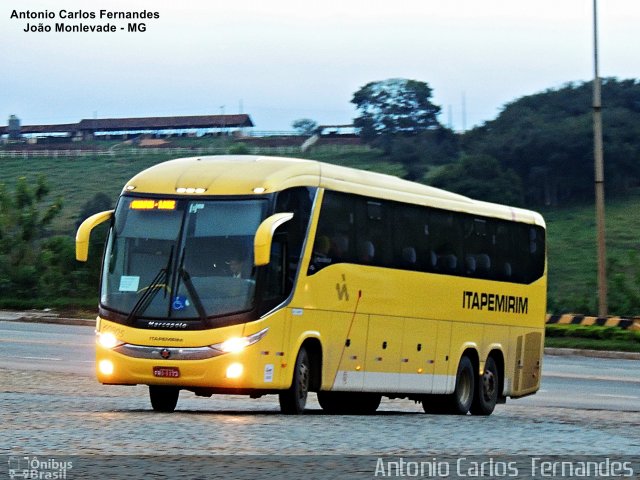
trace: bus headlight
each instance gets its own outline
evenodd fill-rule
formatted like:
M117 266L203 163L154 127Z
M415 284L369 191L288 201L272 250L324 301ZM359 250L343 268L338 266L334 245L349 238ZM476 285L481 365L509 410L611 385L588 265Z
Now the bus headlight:
M211 348L218 350L225 353L239 353L247 347L254 344L260 340L266 335L268 328L266 328L256 333L243 337L233 337L223 342L211 345Z
M123 342L120 342L114 334L110 332L97 332L97 341L99 345L106 349L112 349L118 346L123 344Z

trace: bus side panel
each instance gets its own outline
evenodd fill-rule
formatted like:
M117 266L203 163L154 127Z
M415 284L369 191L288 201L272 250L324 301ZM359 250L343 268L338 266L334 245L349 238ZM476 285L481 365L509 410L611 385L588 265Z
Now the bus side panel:
M364 378L364 368L366 356L366 348L368 324L368 315L336 312L316 312L323 326L323 347L322 390L351 391L362 391Z
M369 328L366 357L364 381L364 390L370 392L399 392L400 378L400 358L402 350L402 334L404 327L404 319L400 317L394 317L371 315L369 319Z
M455 383L455 376L452 383L449 372L451 362L457 365L457 361L452 361L450 354L451 343L452 323L447 321L439 321L437 324L437 339L435 351L435 356L433 386L431 392L435 394L452 393Z
M430 393L433 388L433 375L434 371L437 340L437 321L412 318L405 318L404 323L404 330L400 369L400 380L399 391L405 393Z
M505 368L513 376L511 378L512 382L510 395L515 398L530 394L536 392L540 386L540 375L542 367L542 355L544 347L543 341L544 337L541 331L532 331L529 329L513 329L512 334L512 340L514 348L511 364L507 364Z
M289 311L285 309L275 312L271 315L261 320L246 324L245 332L259 331L265 328L269 329L265 337L255 344L251 350L238 354L238 360L244 364L245 370L243 381L247 387L256 388L283 388L287 386L286 370L287 354L286 346L288 341L290 324Z
M514 361L512 365L513 371L513 382L511 390L511 396L515 398L533 393L538 390L540 383L540 378L543 348L543 336L542 332L523 329L515 329L515 334L512 338L515 349Z

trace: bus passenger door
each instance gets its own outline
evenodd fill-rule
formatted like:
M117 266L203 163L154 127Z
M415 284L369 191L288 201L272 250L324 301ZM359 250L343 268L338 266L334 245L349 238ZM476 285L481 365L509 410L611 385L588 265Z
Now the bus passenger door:
M402 335L404 324L404 318L394 317L387 317L371 315L369 321L369 330L367 344L365 373L364 378L364 391L373 392L398 392L400 373L400 358L402 351Z
M433 386L433 376L435 365L437 334L437 322L432 320L408 318L404 322L404 329L400 369L399 391L405 393L430 393Z

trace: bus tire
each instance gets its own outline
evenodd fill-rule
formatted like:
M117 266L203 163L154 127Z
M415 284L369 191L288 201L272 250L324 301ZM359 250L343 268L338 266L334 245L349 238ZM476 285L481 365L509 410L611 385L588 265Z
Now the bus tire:
M488 357L484 369L483 375L478 377L475 390L474 399L470 410L472 414L486 416L490 415L493 411L496 405L499 393L498 391L500 383L499 371L493 357Z
M455 389L452 394L447 394L427 395L422 399L422 403L425 413L432 414L449 414L466 415L470 410L474 397L475 376L472 362L467 356L463 356L460 361L457 372Z
M282 414L300 414L304 412L310 384L311 370L311 366L306 349L302 347L299 352L296 361L294 369L292 383L289 389L284 391L279 394L279 402Z
M322 391L318 393L318 401L323 410L327 413L332 414L343 414L366 415L375 413L381 402L381 395L373 393L332 392Z
M157 412L172 413L176 407L179 395L179 388L171 386L149 385L149 391L150 399L153 410Z
M456 376L456 383L454 392L449 397L448 405L449 409L449 413L459 415L466 415L470 410L474 397L475 383L475 373L471 360L466 355L461 357Z

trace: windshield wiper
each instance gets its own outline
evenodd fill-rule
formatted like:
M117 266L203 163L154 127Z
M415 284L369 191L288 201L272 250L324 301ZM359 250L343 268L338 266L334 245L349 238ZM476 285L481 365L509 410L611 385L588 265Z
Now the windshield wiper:
M183 249L179 264L177 268L177 272L180 278L182 278L188 293L193 302L201 321L204 322L207 315L201 300L191 280L191 276L184 267L186 249ZM178 280L177 277L173 283L174 291L177 292Z
M206 313L204 307L197 291L192 283L190 274L181 266L179 272L182 278L184 283L197 311L201 321L205 322L206 318Z
M166 266L160 269L149 285L147 286L145 291L129 313L126 320L126 324L130 324L137 314L140 311L144 312L154 298L160 288L159 288L164 282L165 297L169 287L166 285L168 277L168 273L173 259L174 246L172 245L168 261Z

